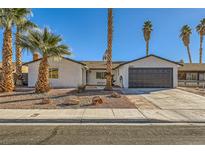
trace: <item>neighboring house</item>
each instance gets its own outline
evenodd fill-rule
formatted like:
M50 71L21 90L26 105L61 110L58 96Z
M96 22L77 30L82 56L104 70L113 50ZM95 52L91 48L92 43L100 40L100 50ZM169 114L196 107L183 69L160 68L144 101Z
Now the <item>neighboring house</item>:
M178 73L179 86L199 86L201 87L205 85L205 64L199 64L195 63L191 64L184 63L182 67L179 68Z
M153 55L148 56L144 57L130 61L124 62L113 62L113 75L114 84L121 87L128 88L135 88L139 87L152 88L154 87L169 88L177 87L178 83L178 68L181 64ZM52 87L76 87L82 84L93 85L105 85L105 81L106 63L103 61L84 61L80 62L67 58L62 58L59 60L55 60L55 58L50 57L49 60L50 69L49 74L50 82ZM37 80L38 74L38 70L39 64L41 59L33 61L24 64L28 66L28 87L34 87Z
M22 70L23 80L24 78L23 82L26 86L28 82L28 67L24 65L22 66ZM0 61L0 81L2 77L2 64ZM16 62L13 62L13 71L15 77L16 68L15 63Z

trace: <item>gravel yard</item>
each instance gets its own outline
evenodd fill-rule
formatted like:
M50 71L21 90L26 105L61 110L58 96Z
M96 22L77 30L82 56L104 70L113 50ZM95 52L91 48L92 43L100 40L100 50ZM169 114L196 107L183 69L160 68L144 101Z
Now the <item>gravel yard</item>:
M76 108L136 108L135 104L129 101L129 99L125 96L121 95L121 97L119 98L115 98L111 97L112 92L108 91L98 90L85 90L87 91L81 93L77 93L74 89L52 89L49 93L45 94L35 94L33 89L19 89L14 92L10 93L0 93L0 109L55 109ZM103 102L102 104L98 104L94 105L92 103L92 98L99 95ZM42 101L44 98L48 98L50 102L49 104L43 104ZM72 104L73 99L79 101L79 104ZM116 92L120 93L120 90Z

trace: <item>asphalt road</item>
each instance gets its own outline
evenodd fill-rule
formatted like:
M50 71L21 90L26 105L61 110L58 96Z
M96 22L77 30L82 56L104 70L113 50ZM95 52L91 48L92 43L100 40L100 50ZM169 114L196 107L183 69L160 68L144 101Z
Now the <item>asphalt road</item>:
M0 127L0 144L205 144L205 125L200 125L196 126L186 125L32 125L5 125L1 124Z

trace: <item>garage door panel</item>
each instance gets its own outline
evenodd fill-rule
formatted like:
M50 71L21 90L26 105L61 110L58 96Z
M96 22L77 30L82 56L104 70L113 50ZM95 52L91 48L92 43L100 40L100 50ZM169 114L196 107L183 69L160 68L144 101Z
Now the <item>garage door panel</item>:
M169 88L173 87L173 69L171 68L129 68L129 87L132 88L136 88L140 87L147 88L158 88L156 87L163 88Z

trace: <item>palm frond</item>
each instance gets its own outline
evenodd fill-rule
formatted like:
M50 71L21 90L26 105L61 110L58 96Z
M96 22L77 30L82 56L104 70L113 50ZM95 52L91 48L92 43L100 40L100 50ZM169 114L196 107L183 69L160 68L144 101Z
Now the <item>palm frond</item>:
M190 36L192 33L191 28L187 25L185 25L181 28L179 37L181 38L185 46L188 46L190 42Z
M152 26L152 25L151 21L147 20L149 21L145 21L143 27L143 31L151 31L149 32L153 31Z
M70 55L71 53L69 49L66 45L56 45L58 46L53 46L47 50L47 55L50 56L57 56L57 57L66 55Z
M56 35L49 30L48 28L44 28L43 30L37 29L29 30L27 34L23 35L21 38L22 44L21 44L24 49L32 50L30 51L33 52L39 52L41 55L46 56L54 56L69 55L71 54L68 46L61 44L62 38L61 39L60 35Z
M201 35L205 35L205 19L204 17L196 27L196 31Z
M0 26L4 28L10 28L19 22L25 20L31 13L31 9L23 8L2 8L4 9L0 9Z
M149 21L145 21L142 29L143 31L145 41L146 41L150 40L151 34L151 33L153 30L151 21L147 20Z

